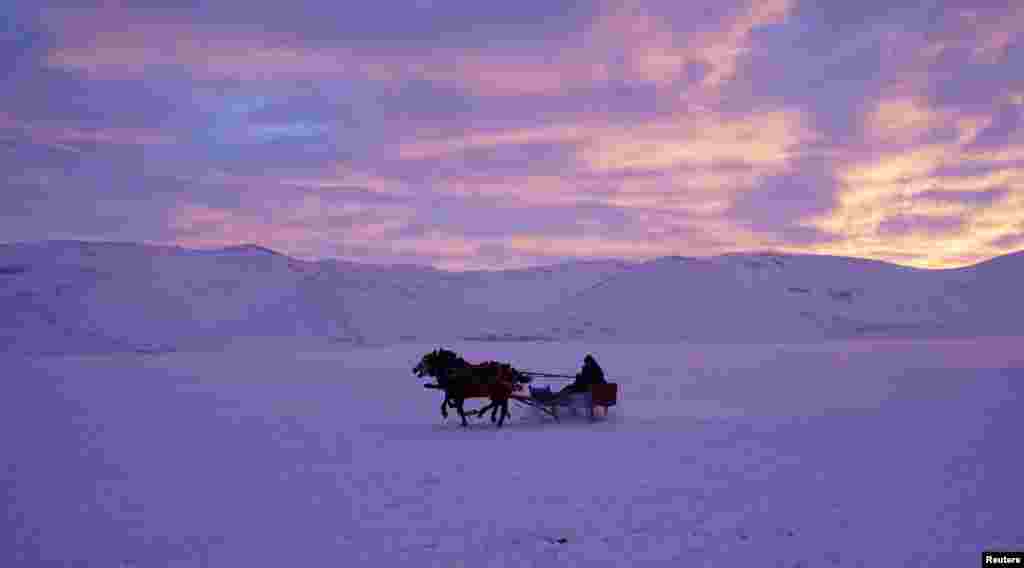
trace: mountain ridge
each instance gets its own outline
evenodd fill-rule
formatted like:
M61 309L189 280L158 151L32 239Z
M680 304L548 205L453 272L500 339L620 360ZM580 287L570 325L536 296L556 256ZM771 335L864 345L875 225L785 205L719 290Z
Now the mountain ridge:
M941 268L916 267L889 261L863 257L810 253L796 253L768 250L734 251L711 256L669 255L642 260L629 260L610 257L604 258L585 258L513 268L456 270L443 269L424 264L408 263L371 263L331 257L312 259L298 258L259 244L249 243L212 248L193 248L167 244L125 241L93 241L73 239L52 239L54 240L0 242L0 250L6 247L34 247L59 245L93 247L125 247L156 248L195 253L248 254L265 254L305 263L334 263L376 268L408 268L450 273L504 272L551 268L580 264L621 264L635 266L661 261L706 261L714 259L755 259L761 257L798 258L803 257L835 259L893 266L913 270L935 272L968 269L1010 258L1024 258L1024 249L999 255L971 264L957 267Z
M837 338L889 336L916 337L1024 334L1016 289L1024 274L1024 250L959 269L928 270L851 257L755 252L703 257L662 257L641 263L613 259L573 261L544 266L503 270L447 271L419 265L376 265L337 260L300 260L257 245L201 250L162 245L73 241L0 244L0 350L14 353L135 351L146 352L200 348L242 337L296 337L336 344L382 344L418 341L435 343L462 340L537 340L736 342L816 341Z

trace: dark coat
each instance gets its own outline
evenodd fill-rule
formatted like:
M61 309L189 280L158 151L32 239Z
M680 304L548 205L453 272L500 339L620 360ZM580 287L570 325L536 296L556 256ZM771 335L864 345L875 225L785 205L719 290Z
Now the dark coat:
M599 384L604 384L607 382L602 369L593 357L588 355L585 359L583 366L580 372L576 374L574 382L563 389L561 392L587 392L592 385Z

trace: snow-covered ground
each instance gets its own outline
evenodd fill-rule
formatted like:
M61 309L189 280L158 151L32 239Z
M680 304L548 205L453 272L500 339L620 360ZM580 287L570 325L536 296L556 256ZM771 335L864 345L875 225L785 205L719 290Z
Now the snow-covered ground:
M466 429L439 417L439 393L423 389L409 370L434 344L409 343L372 348L314 343L295 338L239 341L224 348L171 353L36 357L0 353L3 378L0 409L0 474L6 494L6 523L0 534L0 566L192 567L485 566L778 566L976 566L982 549L1024 549L1021 429L1024 374L1023 338L748 344L446 343L471 360L498 359L528 369L570 373L590 351L619 385L621 404L603 421L565 419L560 425L513 406L513 420L500 430L483 420Z

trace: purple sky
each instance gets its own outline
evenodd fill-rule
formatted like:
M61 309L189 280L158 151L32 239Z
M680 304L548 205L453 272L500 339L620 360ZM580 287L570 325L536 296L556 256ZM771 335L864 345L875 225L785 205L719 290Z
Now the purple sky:
M337 257L364 262L414 262L452 269L513 267L578 258L644 258L766 249L862 256L926 267L958 266L1024 247L1024 9L1011 2L924 2L906 10L881 1L638 2L468 1L178 2L101 2L108 7L86 9L47 1L7 4L0 30L0 166L7 175L0 201L0 241L66 239L142 241L200 247L256 243L302 258Z

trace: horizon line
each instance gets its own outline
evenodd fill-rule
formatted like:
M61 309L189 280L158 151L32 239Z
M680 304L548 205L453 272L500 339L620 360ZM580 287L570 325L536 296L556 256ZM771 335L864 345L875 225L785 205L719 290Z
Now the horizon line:
M32 241L0 241L0 246L24 246L65 243L92 245L108 245L131 246L175 249L194 252L210 252L229 251L233 249L259 249L294 261L314 263L335 261L374 267L419 267L447 273L482 272L503 272L555 267L568 264L579 263L615 262L633 265L640 265L666 259L681 259L704 260L733 256L819 257L863 261L884 264L913 270L934 271L955 270L979 266L994 260L1024 253L1024 249L997 255L969 264L938 268L913 266L876 258L805 252L790 252L767 249L759 250L731 251L713 255L671 255L656 256L643 259L628 259L612 257L578 257L546 264L535 264L526 266L509 268L476 268L461 270L445 269L429 264L420 264L412 262L381 263L337 257L300 257L291 255L261 244L249 242L217 247L203 248L184 246L179 244L153 241L121 241L78 239L47 239Z

